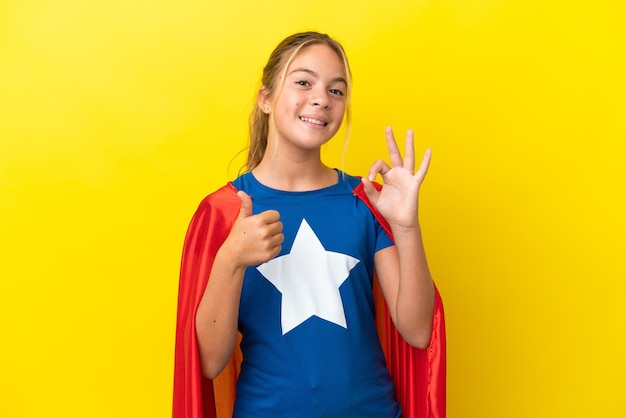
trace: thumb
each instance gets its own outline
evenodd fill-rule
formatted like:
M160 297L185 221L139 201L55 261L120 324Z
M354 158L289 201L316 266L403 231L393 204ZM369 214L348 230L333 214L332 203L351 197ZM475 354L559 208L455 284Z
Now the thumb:
M363 188L366 195L369 200L372 204L376 204L376 203L378 199L379 192L373 183L373 182L368 179L364 177L361 180L363 184Z
M247 217L252 216L252 209L253 207L251 198L248 194L243 191L237 191L237 195L242 202L238 217L238 219L246 218Z

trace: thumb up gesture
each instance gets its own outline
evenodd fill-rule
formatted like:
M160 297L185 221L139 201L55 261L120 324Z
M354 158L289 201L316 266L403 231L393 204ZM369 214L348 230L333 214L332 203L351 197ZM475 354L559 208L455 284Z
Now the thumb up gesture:
M241 201L241 207L238 216L230 233L224 244L234 258L237 266L246 267L261 264L274 258L280 251L284 237L282 233L283 226L278 211L274 210L268 210L253 216L253 203L251 197L242 191L238 191L237 195Z

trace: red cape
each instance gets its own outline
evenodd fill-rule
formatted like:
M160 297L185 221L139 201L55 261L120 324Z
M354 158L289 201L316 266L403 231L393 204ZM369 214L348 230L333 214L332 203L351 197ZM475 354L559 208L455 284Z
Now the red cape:
M206 285L216 252L225 240L238 215L241 203L232 184L228 184L205 198L199 206L190 223L185 240L181 265L176 334L173 409L173 418L213 418L231 416L235 393L235 384L241 358L238 346L230 363L218 378L212 381L202 376L195 327L195 315ZM442 300L437 289L431 341L427 349L421 350L408 345L394 327L379 288L375 284L374 295L377 307L376 321L380 339L385 353L389 370L396 387L396 395L402 406L404 418L446 418L446 372L445 325ZM389 225L370 203L361 185L354 189L355 195L362 199L379 220L387 232L391 236Z

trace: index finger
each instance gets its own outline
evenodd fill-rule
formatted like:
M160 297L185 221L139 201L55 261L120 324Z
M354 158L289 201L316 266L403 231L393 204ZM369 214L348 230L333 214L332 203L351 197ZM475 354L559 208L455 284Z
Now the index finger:
M280 219L280 213L276 210L271 209L262 212L257 215L262 220L267 224L273 223L279 221Z
M385 131L386 137L386 141L390 159L391 167L402 167L403 165L402 157L398 148L391 126L387 126Z

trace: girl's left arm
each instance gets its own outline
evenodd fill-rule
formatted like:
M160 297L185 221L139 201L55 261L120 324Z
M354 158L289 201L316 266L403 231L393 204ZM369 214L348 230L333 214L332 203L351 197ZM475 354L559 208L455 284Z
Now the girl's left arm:
M392 319L399 332L408 343L419 348L427 348L430 342L434 307L435 291L424 249L418 217L418 202L419 190L430 164L431 151L427 149L419 169L415 173L414 142L412 130L407 132L405 157L403 161L390 126L386 130L387 146L389 150L391 166L381 160L376 161L370 169L368 178L363 180L365 191L370 201L389 223L393 234L395 245L376 252L374 261L378 279ZM377 174L381 174L385 186L378 192L371 183Z

